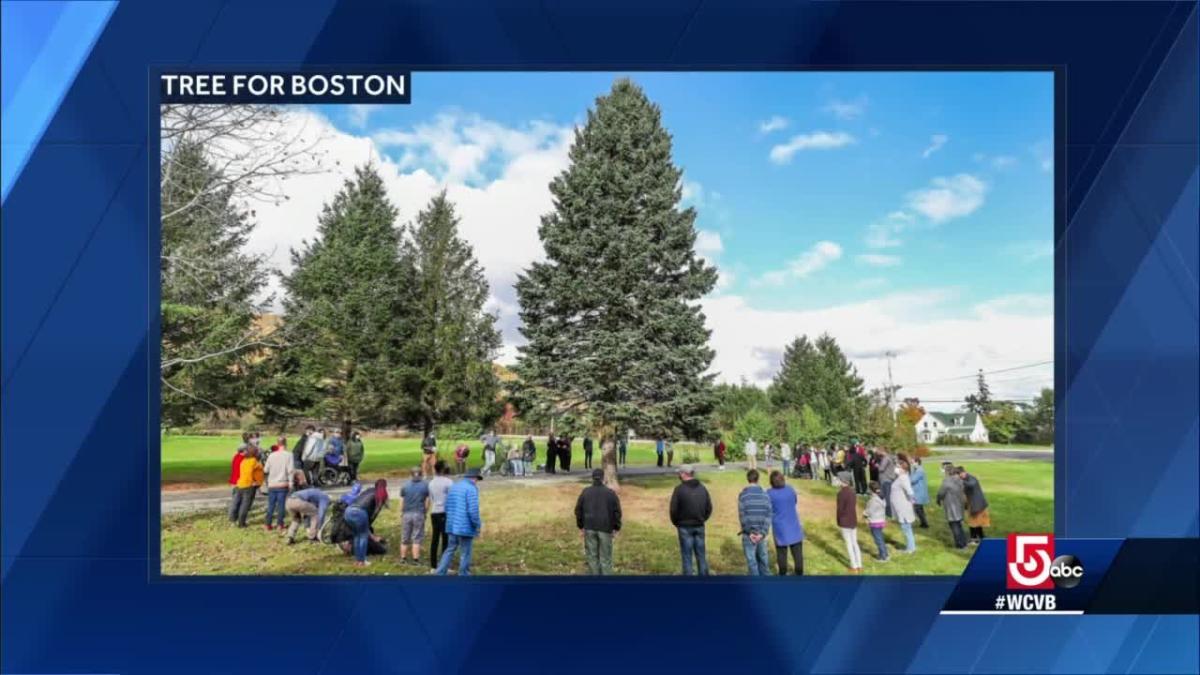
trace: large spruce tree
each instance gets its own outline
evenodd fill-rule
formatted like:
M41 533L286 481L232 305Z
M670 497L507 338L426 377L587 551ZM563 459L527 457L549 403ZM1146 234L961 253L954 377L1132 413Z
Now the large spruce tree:
M404 311L410 289L399 262L401 235L395 224L396 210L387 198L383 181L371 165L359 167L319 216L317 237L291 253L295 269L284 280L288 346L299 363L292 373L317 387L314 412L339 422L345 430L355 423L375 424L392 423L398 418L402 397L400 386L401 349L410 330Z
M427 434L437 422L448 420L467 420L485 424L495 420L501 409L497 402L498 382L491 364L502 342L493 316L483 310L489 295L488 284L469 244L458 236L458 221L453 205L442 191L418 215L402 245L401 262L405 275L411 279L412 289L405 312L412 329L403 349L403 386L406 394L404 413L407 420L421 426Z
M867 402L863 392L863 382L834 339L828 335L822 335L814 342L803 336L797 338L785 348L781 366L769 389L772 404L778 409L802 410L804 406L810 407L823 421L831 436L843 439L861 428L867 408Z
M163 221L160 263L161 293L160 300L161 334L162 423L167 426L191 425L200 416L222 411L241 411L252 405L250 371L263 344L264 331L254 324L269 271L263 258L246 254L242 249L254 225L250 212L238 205L220 170L208 160L203 145L185 140L164 152L161 168L161 212L179 214Z
M588 112L586 125L577 130L569 155L571 165L550 183L555 209L543 217L539 231L547 257L523 272L516 285L527 344L521 347L518 366L524 399L552 415L583 416L606 437L632 429L644 434L682 437L706 426L712 404L711 377L706 375L714 353L708 346L709 333L697 301L715 286L717 271L695 255L694 208L680 208L682 171L672 163L670 134L663 128L660 111L633 82L621 78ZM610 443L606 443L603 459L609 484L617 482Z

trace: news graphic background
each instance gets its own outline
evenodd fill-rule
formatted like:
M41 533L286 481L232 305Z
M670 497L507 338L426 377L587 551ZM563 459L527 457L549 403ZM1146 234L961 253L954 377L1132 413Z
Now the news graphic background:
M157 224L146 192L153 183L151 68L255 66L277 71L309 64L353 69L387 65L413 72L413 96L419 99L421 69L705 69L1014 66L1058 66L1059 119L1054 167L1059 206L1055 232L1057 437L1055 531L1060 547L1069 539L1198 537L1197 290L1197 16L1194 2L997 4L901 3L668 2L603 9L520 2L411 8L324 2L288 6L209 2L170 5L127 1L118 3L3 3L3 120L3 651L0 669L7 672L87 671L127 672L400 669L408 670L661 669L682 667L733 672L784 664L790 671L1075 671L1196 672L1197 616L1168 614L1053 617L938 616L958 581L951 578L740 580L635 579L611 582L517 579L436 580L170 581L157 578L157 378L153 370ZM316 628L284 650L230 650L241 629L275 621L270 595L301 605ZM735 648L752 634L756 649Z

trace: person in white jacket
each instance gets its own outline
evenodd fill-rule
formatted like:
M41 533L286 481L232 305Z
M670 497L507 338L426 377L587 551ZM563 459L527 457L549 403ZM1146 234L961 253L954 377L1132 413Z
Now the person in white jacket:
M790 445L786 442L781 442L780 449L781 471L786 477L792 474L790 465L792 458L792 451Z
M753 438L749 438L745 444L744 449L748 465L748 469L757 469L757 461L758 447Z
M891 487L889 498L891 509L904 534L906 541L906 547L905 552L910 554L916 552L916 547L912 525L915 520L915 511L913 507L915 499L909 475L909 462L902 460L896 463L896 477Z

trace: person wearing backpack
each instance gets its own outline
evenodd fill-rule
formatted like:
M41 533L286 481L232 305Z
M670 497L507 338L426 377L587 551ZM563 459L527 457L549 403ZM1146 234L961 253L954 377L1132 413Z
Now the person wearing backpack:
M362 461L365 455L365 449L360 432L356 431L351 434L351 438L346 444L346 456L348 464L350 468L350 477L352 481L358 479L358 468Z

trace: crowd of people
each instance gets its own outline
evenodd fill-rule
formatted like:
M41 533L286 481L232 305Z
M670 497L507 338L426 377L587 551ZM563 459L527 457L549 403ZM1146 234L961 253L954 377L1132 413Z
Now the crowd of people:
M863 557L858 540L860 517L871 535L877 563L891 559L884 531L894 522L903 538L905 555L918 552L913 527L928 528L929 484L921 458L855 443L827 448L798 444L794 453L786 443L761 448L750 438L743 447L747 461L746 484L737 497L738 531L749 575L770 575L767 539L774 543L777 574L804 574L804 531L797 492L786 479L825 480L837 488L833 517L845 543L849 573L862 573ZM261 450L261 434L247 431L231 462L229 521L244 528L256 495L265 488L267 495L265 530L279 530L292 545L305 523L308 541L317 541L329 517L338 519L328 539L361 566L368 565L367 555L387 553L386 540L374 532L374 523L389 501L387 480L379 479L367 490L356 480L365 449L359 431L342 443L340 429L329 433L310 424L291 450L281 435L266 453ZM437 440L431 432L422 441L423 459L400 489L400 559L403 564L421 565L427 520L432 528L428 562L430 573L445 575L457 558L457 574L469 576L474 543L482 532L478 483L490 474L502 450L513 475L527 475L536 464L536 446L531 435L518 447L505 448L493 430L483 436L483 468L466 468L469 450L464 443L455 448L454 461L461 478L452 480L450 466L437 455ZM595 467L590 484L579 495L574 512L589 574L612 574L614 541L622 526L621 502L617 493L604 484L604 470ZM712 498L690 463L677 468L679 480L668 503L669 520L676 529L683 575L709 575L705 527L714 510ZM956 549L980 543L991 520L981 481L963 467L942 462L942 482L933 500L944 513ZM343 466L354 479L348 493L335 500L313 483L322 466ZM547 442L546 472L570 471L572 438L551 435ZM660 439L656 445L657 464L673 465L672 443ZM725 469L727 448L722 440L713 446L720 471ZM593 464L594 444L589 434L583 442L585 467ZM628 439L617 442L618 462L624 464ZM759 484L765 473L767 488Z

